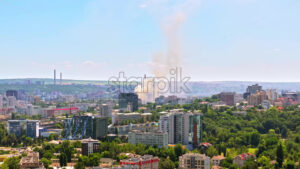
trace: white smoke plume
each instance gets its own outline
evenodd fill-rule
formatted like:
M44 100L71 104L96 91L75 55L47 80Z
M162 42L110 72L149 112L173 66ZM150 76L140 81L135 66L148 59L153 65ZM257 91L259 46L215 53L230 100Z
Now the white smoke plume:
M145 4L153 14L155 18L157 18L163 33L164 37L166 41L166 47L167 47L166 51L162 51L155 54L153 54L152 60L153 64L152 66L152 70L155 76L167 76L168 72L171 68L180 67L184 66L182 64L184 56L182 52L182 40L180 36L180 31L185 22L192 12L196 10L200 6L201 0L148 0Z
M153 54L152 59L151 69L155 77L168 77L170 69L178 67L182 67L183 58L182 47L182 41L180 35L180 30L186 20L191 13L199 7L201 0L148 0L140 6L144 8L149 8L149 10L158 21L162 30L164 37L166 41L166 51L161 51ZM152 86L150 90L146 83L145 86L137 86L136 91L143 102L153 102L160 92L156 91L152 91ZM151 99L149 99L149 93L146 92L154 93ZM142 89L146 90L148 92L139 91ZM148 82L151 80L147 79L146 81Z

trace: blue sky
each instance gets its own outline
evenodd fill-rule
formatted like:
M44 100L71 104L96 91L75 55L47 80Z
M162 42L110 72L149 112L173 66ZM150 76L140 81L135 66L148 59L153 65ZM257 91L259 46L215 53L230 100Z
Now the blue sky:
M300 64L300 0L294 0L157 0L87 0L83 1L59 0L28 0L24 1L8 0L0 0L0 78L20 78L41 77L52 78L54 68L59 72L63 72L64 78L75 79L105 80L112 76L116 76L119 71L124 71L129 76L142 76L146 74L151 75L153 68L153 55L160 52L165 53L168 47L168 38L163 27L168 23L167 18L179 12L184 14L184 20L177 31L180 44L181 66L186 76L191 76L192 80L211 81L217 80L254 81L299 81Z

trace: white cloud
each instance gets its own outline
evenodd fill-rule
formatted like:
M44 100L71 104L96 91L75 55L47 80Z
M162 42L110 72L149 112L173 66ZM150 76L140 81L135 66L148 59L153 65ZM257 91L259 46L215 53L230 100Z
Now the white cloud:
M98 64L97 63L93 61L88 60L81 63L85 66L97 66Z
M142 8L146 8L148 6L146 4L142 4L138 7Z

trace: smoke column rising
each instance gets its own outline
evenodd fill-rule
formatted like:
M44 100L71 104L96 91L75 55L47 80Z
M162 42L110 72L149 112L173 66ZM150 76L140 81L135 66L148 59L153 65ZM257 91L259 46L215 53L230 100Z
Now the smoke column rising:
M180 34L180 30L189 15L196 9L200 6L201 0L149 0L140 6L143 8L148 8L155 18L157 18L159 22L166 41L166 51L158 52L152 55L152 60L151 69L155 77L168 77L170 69L178 67L182 67L183 58ZM155 87L147 84L151 83L151 79L145 79L144 84L137 86L135 91L138 93L139 97L144 103L149 102L154 102L154 99L159 96L159 91L153 91Z
M201 0L150 0L145 3L149 6L150 10L153 14L158 20L166 41L166 51L162 51L152 55L152 69L153 73L156 77L163 76L168 76L168 71L172 68L179 67L183 67L182 63L184 60L184 56L182 52L182 41L180 35L180 31L182 27L187 19L189 15L199 7Z

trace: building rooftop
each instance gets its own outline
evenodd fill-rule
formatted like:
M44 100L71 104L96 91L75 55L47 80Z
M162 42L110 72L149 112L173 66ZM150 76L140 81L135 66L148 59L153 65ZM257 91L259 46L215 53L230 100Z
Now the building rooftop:
M165 132L157 131L149 132L145 132L137 130L132 130L131 133L144 134L167 134Z
M94 142L95 143L99 143L99 141L97 140L95 140L90 137L91 138L81 140L82 143L89 143Z
M204 154L192 153L188 153L181 156L184 157L199 157L203 159L209 159L211 158L207 156Z
M24 121L31 122L39 122L39 120L8 120L8 122L26 122Z
M158 159L158 157L154 157L151 155L146 155L142 156L136 155L137 156L128 159L122 160L120 161L124 163L125 161L125 163L136 162L148 160L150 160L154 158Z
M245 153L241 154L235 157L236 159L238 157L242 160L248 160L248 157L252 157L255 158L255 155L248 153Z
M222 155L218 155L220 156L214 156L213 155L212 160L224 160L226 158Z
M28 156L22 157L22 159L20 161L20 165L23 166L23 165L28 166L28 165L33 166L38 166L40 165L39 160L39 153L37 152L31 152L26 155Z
M49 142L49 144L53 144L57 145L60 144L59 141L53 140Z
M133 115L140 115L140 113L134 112L130 113L117 113L117 115L124 115L128 116Z

